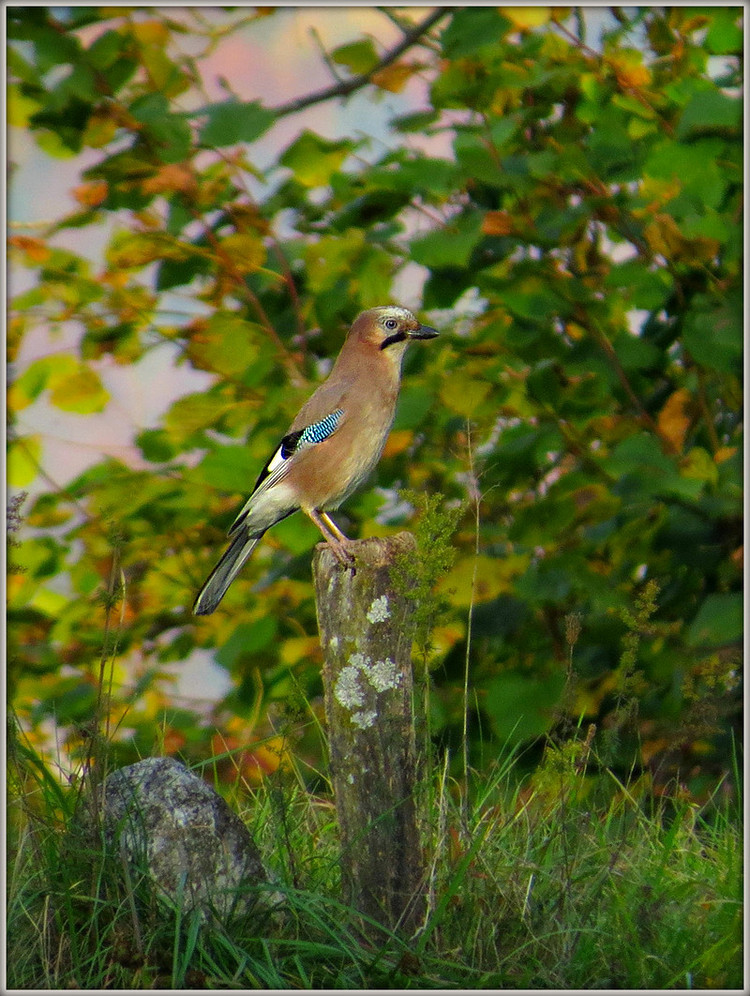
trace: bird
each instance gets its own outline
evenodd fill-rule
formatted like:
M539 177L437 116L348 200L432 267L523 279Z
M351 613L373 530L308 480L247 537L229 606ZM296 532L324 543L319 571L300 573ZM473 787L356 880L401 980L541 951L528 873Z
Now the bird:
M212 571L194 601L194 615L212 614L265 532L275 524L300 509L315 523L339 564L352 568L354 559L348 548L349 541L328 513L337 509L367 478L379 460L395 416L404 353L411 340L429 340L439 335L436 329L420 323L411 311L399 306L387 305L366 309L355 319L327 379L317 388L298 413L260 473L251 494L229 529L230 544Z

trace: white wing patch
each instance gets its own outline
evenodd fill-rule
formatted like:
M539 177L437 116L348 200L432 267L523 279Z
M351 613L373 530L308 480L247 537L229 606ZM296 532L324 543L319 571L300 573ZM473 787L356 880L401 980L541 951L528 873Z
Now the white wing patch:
M302 430L287 434L264 468L259 477L255 488L250 497L237 516L229 531L230 537L240 528L259 498L281 483L288 473L294 454L322 442L333 434L344 414L343 409L338 408L318 421L307 426Z

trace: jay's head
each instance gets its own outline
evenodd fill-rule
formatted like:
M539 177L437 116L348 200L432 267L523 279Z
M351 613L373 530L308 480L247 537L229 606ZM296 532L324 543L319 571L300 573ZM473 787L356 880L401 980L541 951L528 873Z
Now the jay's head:
M411 339L430 339L439 335L436 330L419 322L411 312L404 308L396 306L382 306L367 310L359 315L351 328L348 339L390 354L394 360L400 361L406 346Z

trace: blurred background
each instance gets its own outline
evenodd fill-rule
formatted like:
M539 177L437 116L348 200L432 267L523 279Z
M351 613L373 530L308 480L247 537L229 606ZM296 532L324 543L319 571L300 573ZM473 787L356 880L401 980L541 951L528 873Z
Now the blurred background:
M733 789L736 740L741 730L742 579L742 8L8 8L10 550L8 586L8 704L30 742L70 779L89 752L92 721L112 740L118 764L164 752L195 762L219 755L221 772L253 783L286 766L319 791L325 767L319 649L310 571L315 528L293 516L268 535L214 617L192 618L192 599L222 549L226 528L300 404L321 380L358 310L398 302L441 330L441 339L409 354L397 421L375 480L346 504L342 527L356 537L416 530L422 550L416 583L425 594L415 654L422 750L448 750L454 776L466 779L517 756L519 777L532 777L545 751L566 742L594 745L591 791L603 790L605 768L631 776L649 793L677 783L697 799Z

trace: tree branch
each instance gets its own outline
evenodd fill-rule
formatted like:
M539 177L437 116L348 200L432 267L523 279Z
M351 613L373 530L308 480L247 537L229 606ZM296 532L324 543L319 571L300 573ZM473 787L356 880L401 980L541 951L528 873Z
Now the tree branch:
M421 22L405 34L402 40L382 57L379 61L368 73L360 74L329 87L306 95L271 109L277 118L298 112L314 104L338 97L346 96L369 84L373 76L396 61L402 54L419 41L422 36L434 25L453 11L453 7L441 7L434 10Z

